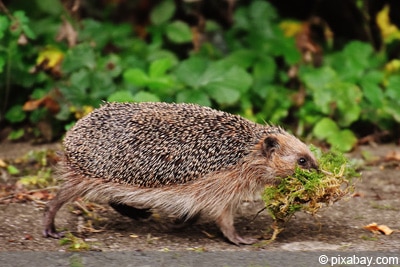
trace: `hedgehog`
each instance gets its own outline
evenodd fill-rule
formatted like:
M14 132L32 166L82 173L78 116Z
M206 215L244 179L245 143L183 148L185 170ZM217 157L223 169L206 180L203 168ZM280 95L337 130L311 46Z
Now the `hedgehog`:
M66 203L80 197L93 201L100 201L108 203L121 214L133 217L149 217L154 210L162 211L183 221L189 221L194 218L203 217L215 222L226 239L236 245L256 243L257 239L239 236L234 226L234 215L241 202L259 196L266 186L277 185L281 179L294 173L296 166L306 169L316 169L318 165L314 155L304 143L280 127L255 123L240 116L194 104L150 102L141 103L106 103L78 121L66 134L63 143L64 152L58 163L59 176L63 181L57 194L46 206L44 217L44 237L60 238L62 233L57 232L54 221L58 210Z

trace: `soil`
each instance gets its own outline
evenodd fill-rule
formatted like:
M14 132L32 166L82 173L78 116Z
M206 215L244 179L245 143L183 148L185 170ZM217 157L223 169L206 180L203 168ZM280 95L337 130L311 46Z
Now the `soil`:
M163 217L155 216L146 221L135 221L120 215L106 205L97 211L98 218L94 220L94 228L101 231L80 235L78 229L88 221L82 217L73 213L74 203L66 205L58 212L56 219L57 227L68 230L81 237L90 245L90 250L106 252L115 251L126 251L148 253L160 251L166 252L186 252L190 251L201 252L276 252L278 256L282 252L311 251L338 251L342 253L353 251L398 252L400 248L400 166L399 161L386 162L384 159L391 151L400 155L400 147L393 144L389 145L359 147L350 157L361 160L361 155L367 150L376 162L362 168L362 178L356 185L356 195L347 200L338 202L318 213L316 218L304 213L299 213L291 219L285 229L274 242L261 246L235 246L226 241L213 223L202 222L179 229L172 229ZM45 252L54 251L68 251L68 245L61 245L59 240L42 237L42 218L44 206L32 201L21 203L0 204L0 258L5 256L4 252L39 251ZM254 217L262 207L260 201L243 203L239 210L236 220L236 228L242 235L260 238L268 236L272 219L265 211ZM35 146L25 143L19 144L5 143L0 145L0 159L5 160L18 157L31 150L50 149L61 149L58 143L39 146ZM369 232L362 227L374 222L385 225L396 231L389 235ZM225 266L237 266L233 262ZM10 183L2 179L0 183Z

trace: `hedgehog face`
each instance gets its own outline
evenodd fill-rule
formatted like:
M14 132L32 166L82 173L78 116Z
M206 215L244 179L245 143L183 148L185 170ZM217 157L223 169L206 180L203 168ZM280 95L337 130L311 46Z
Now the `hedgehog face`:
M318 169L318 165L317 161L315 157L308 147L298 139L293 136L286 133L282 134L271 135L267 137L263 140L263 144L262 148L264 156L267 158L268 164L275 172L276 177L286 177L294 173L296 166L298 166L304 169Z

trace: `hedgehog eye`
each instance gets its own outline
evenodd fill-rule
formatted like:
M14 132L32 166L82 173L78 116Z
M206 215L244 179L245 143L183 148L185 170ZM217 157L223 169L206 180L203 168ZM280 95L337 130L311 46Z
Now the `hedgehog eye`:
M298 159L298 164L302 166L305 166L307 162L307 160L303 157L302 157Z

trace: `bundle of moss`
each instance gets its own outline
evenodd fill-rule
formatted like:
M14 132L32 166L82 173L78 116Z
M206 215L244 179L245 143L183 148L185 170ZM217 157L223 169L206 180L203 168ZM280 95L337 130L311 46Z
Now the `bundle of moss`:
M300 168L296 168L294 175L284 178L278 186L266 188L263 194L263 199L269 212L274 220L272 240L282 231L285 223L289 221L293 214L298 211L303 211L313 215L325 204L329 205L341 199L353 191L354 187L351 179L360 175L355 170L355 169L343 154L331 151L324 153L314 147L312 150L319 162L319 170L308 171Z

